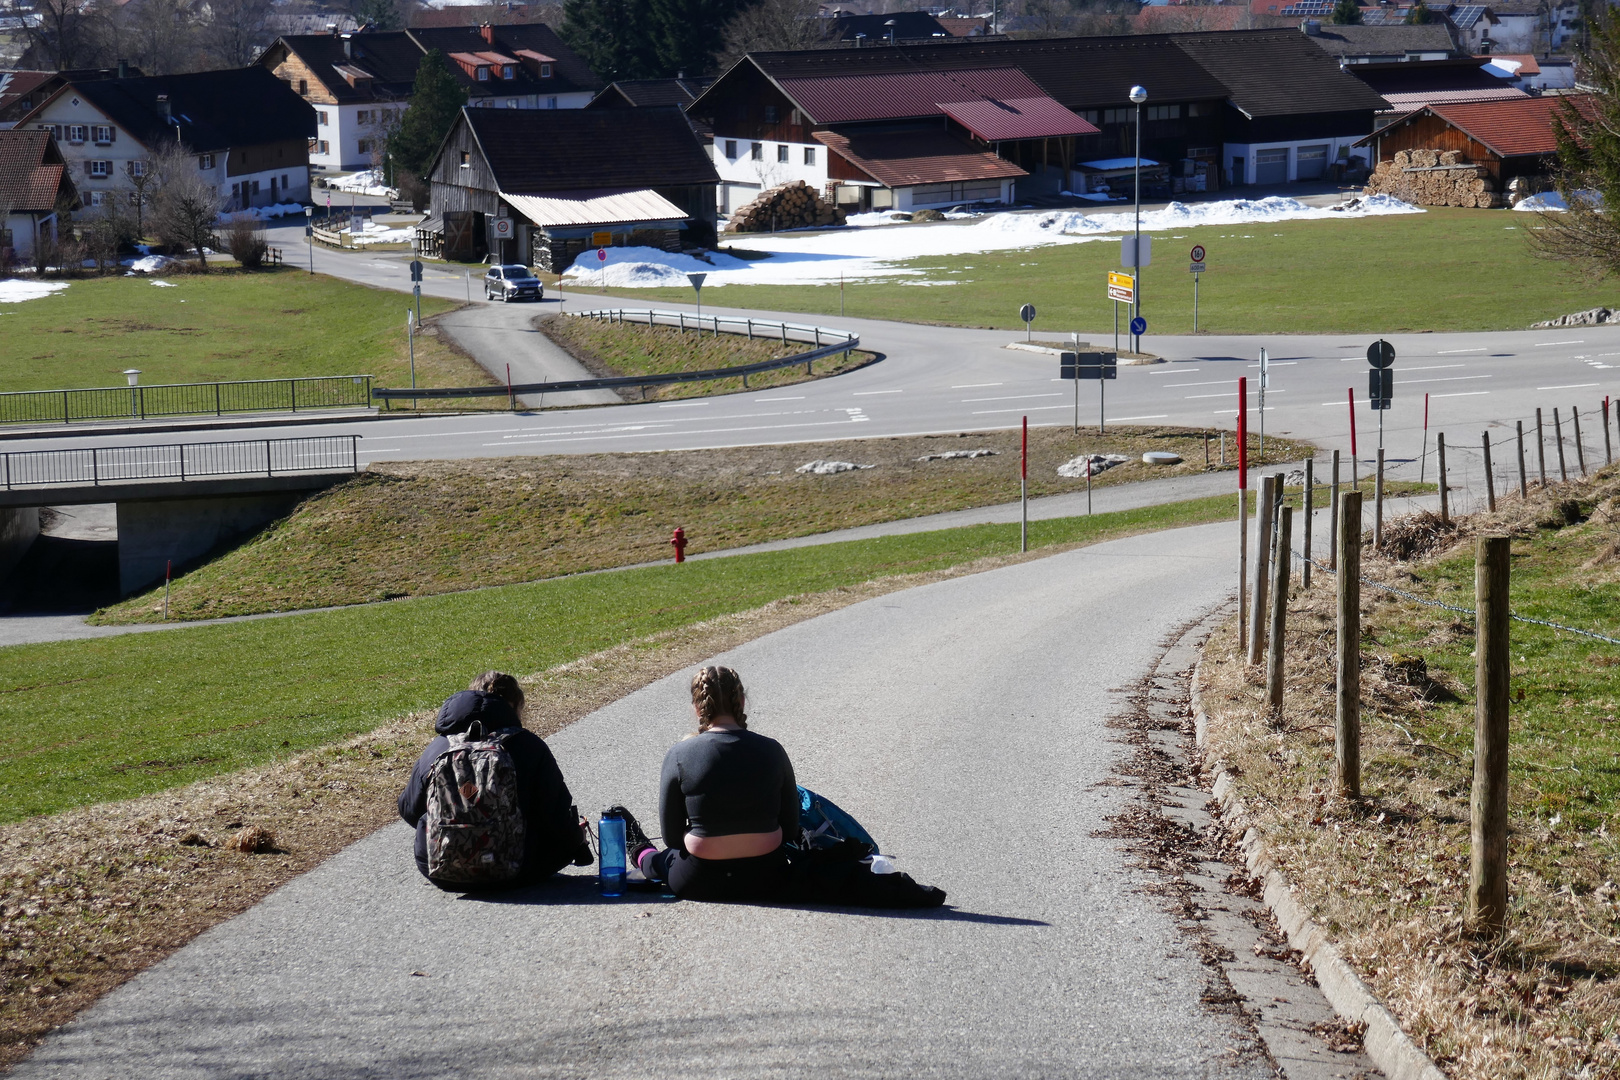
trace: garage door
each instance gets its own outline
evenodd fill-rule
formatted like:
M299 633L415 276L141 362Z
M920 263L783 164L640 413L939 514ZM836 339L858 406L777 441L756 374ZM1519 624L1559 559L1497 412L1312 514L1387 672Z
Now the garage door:
M1261 185L1273 185L1287 182L1289 152L1287 148L1271 150L1261 150L1256 153L1255 183Z
M1297 159L1296 178L1301 181L1321 179L1326 175L1329 145L1301 146L1297 151Z

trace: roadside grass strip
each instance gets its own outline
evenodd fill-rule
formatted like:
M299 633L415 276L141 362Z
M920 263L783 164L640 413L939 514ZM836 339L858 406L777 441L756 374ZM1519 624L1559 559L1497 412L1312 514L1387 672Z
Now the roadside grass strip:
M1483 209L1427 208L1424 214L1151 229L1154 262L1141 270L1143 309L1151 335L1191 333L1193 286L1187 256L1194 244L1206 247L1208 270L1199 277L1198 330L1205 334L1524 330L1533 322L1615 302L1614 288L1582 275L1578 269L1534 257L1524 239L1540 225L1535 215ZM1037 308L1036 332L1080 332L1096 343L1113 330L1113 309L1105 293L1106 271L1120 269L1120 246L1114 239L893 260L903 276L853 277L840 284L727 285L705 289L705 301L724 308L798 312L833 320L838 316L1020 330L1019 307L1029 302ZM623 303L641 306L691 302L689 287L609 289ZM896 226L894 250L903 254L908 230L934 230L946 238L962 231L955 225ZM829 278L836 274L836 260L823 260ZM778 236L773 242L785 249L791 238ZM575 286L594 292L587 276ZM751 246L754 237L739 236L738 245ZM1411 288L1415 273L1421 276L1422 289ZM765 263L793 256L779 252Z
M1210 719L1209 756L1233 765L1249 819L1229 826L1258 828L1306 907L1409 1032L1453 1080L1620 1074L1620 646L1530 623L1512 621L1508 934L1495 945L1465 935L1475 700L1474 619L1370 587L1362 589L1363 801L1354 804L1333 796L1334 577L1321 573L1308 593L1296 587L1290 599L1285 707L1280 719L1268 717L1261 670L1244 670L1231 624L1213 638L1204 660L1204 705ZM1511 603L1514 613L1620 638L1620 466L1585 479L1499 500L1498 512L1470 515L1448 528L1429 515L1385 524L1386 549L1407 559L1363 555L1363 577L1462 608L1474 608L1474 536L1496 533L1512 537Z

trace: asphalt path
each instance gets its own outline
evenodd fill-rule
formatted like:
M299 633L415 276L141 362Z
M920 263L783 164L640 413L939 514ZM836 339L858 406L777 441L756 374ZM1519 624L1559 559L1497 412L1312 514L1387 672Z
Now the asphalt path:
M1096 836L1129 793L1108 781L1126 748L1105 722L1123 706L1122 688L1148 672L1165 636L1228 594L1231 530L1216 525L1132 538L877 598L774 633L714 659L738 667L750 689L750 726L785 743L802 781L854 811L906 870L951 892L948 909L903 913L685 903L645 894L604 902L587 873L485 900L442 893L417 877L403 824L381 829L104 998L15 1069L17 1078L263 1077L398 1078L462 1075L489 1077L1269 1077L1269 1069L1233 1064L1234 1022L1200 1005L1207 973L1112 840ZM645 822L655 822L656 776L665 749L691 729L681 674L591 714L549 740L582 808L623 801Z

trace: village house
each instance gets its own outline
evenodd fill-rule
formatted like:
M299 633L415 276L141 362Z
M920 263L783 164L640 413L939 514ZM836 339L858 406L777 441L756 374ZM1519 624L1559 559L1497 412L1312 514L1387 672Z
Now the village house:
M17 129L50 131L54 135L85 205L97 206L110 197L134 198L150 157L163 145L179 142L219 193L226 211L309 200L310 187L308 145L316 121L311 107L262 67L178 75L68 82L20 120Z
M714 244L717 175L707 153L679 108L556 110L512 110L465 107L449 133L430 172L431 200L429 218L418 227L419 248L451 259L472 260L490 255L500 262L528 263L546 271L561 272L587 249L612 246L645 246L671 251Z
M593 109L657 108L678 107L684 112L691 104L714 80L710 77L691 78L684 75L676 78L615 81L601 90L586 107ZM699 139L707 146L713 144L712 132L707 124L689 115L688 120Z
M5 216L0 222L0 269L28 261L33 257L38 237L43 234L52 241L61 234L61 215L75 208L79 199L63 157L50 131L12 129L0 131L0 212Z
M468 94L468 105L481 108L540 109L579 109L588 104L602 84L584 62L545 24L424 28L386 32L364 31L282 36L256 60L317 109L318 130L310 149L311 166L321 171L349 171L366 169L382 164L386 136L407 108L421 58L430 50L439 50Z
M1488 58L1462 57L1429 61L1356 64L1346 69L1381 95L1389 104L1389 109L1379 114L1376 122L1381 126L1393 119L1431 104L1448 104L1529 97L1525 90L1515 85L1507 72L1492 65Z
M1381 127L1359 143L1371 148L1373 164L1393 160L1400 151L1430 150L1458 152L1463 163L1484 166L1494 184L1493 190L1504 191L1515 177L1544 178L1553 171L1556 155L1554 121L1568 105L1589 113L1591 99L1584 95L1536 97L1426 106Z
M1458 49L1449 25L1443 21L1412 25L1336 25L1317 19L1302 20L1301 28L1319 47L1344 64L1355 65L1372 63L1413 62L1443 60L1457 55Z
M127 78L144 74L141 70L121 61L117 68L57 71L16 70L0 71L0 130L11 128L25 115L68 82L119 77Z

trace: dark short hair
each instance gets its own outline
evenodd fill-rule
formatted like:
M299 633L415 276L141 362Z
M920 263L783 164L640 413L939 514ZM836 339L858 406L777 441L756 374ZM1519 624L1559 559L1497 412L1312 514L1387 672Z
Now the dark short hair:
M524 693L516 678L509 674L493 671L488 671L478 675L471 683L468 689L493 694L503 699L516 711L521 711L525 698Z

